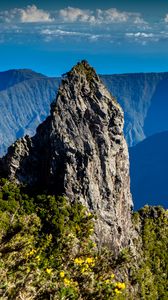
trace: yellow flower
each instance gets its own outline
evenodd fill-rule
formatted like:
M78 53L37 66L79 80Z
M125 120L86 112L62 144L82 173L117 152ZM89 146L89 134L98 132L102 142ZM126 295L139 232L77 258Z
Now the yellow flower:
M84 262L84 260L80 258L75 258L74 263L80 265Z
M67 286L71 285L70 284L70 280L66 278L64 278L64 284Z
M118 289L125 289L125 283L118 282L116 286L117 286Z
M65 277L65 272L63 271L60 272L60 277L63 278Z
M114 290L116 294L120 294L122 292L120 291L119 291L116 287Z
M84 265L86 266L81 269L81 273L84 274L88 272L89 271L88 266L89 265Z
M86 259L86 263L91 264L94 262L94 258L90 257L89 257L87 258Z
M108 279L104 281L106 282L104 283L109 284L110 282L110 280Z
M51 268L47 268L46 271L49 275L52 273L52 269Z
M114 274L111 274L110 278L111 277L112 280L115 276Z
M28 254L28 256L33 256L36 252L35 248L34 250L33 248Z

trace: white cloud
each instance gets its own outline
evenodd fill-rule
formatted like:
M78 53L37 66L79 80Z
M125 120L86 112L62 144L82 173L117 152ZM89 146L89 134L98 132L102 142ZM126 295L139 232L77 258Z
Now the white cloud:
M83 38L87 39L93 42L94 42L101 38L102 39L109 39L111 36L107 34L95 34L83 32L76 31L72 31L57 29L48 29L50 28L41 30L40 34L45 37L45 41L51 41L55 39L56 38L68 37Z
M70 22L71 23L79 22L95 24L103 24L120 23L124 23L130 21L136 24L146 24L146 23L143 19L139 13L134 13L130 12L120 11L115 8L111 8L106 10L98 9L94 11L90 10L85 10L77 8L69 7L68 8L62 9L59 12L59 17L62 22L66 23Z
M97 9L96 18L97 23L109 23L107 24L113 23L124 22L128 21L129 15L127 12L121 12L114 8L109 8L111 9L105 10Z
M25 10L23 9L20 10L21 16L21 21L24 22L50 22L54 20L50 17L50 13L47 12L41 9L39 9L34 5L30 6L28 6Z
M35 23L42 22L40 23L53 22L59 22L64 24L69 23L81 23L97 25L120 23L124 23L128 22L128 23L140 25L141 24L148 24L143 19L140 13L129 12L121 11L115 8L110 8L106 10L100 9L99 8L94 10L69 7L55 11L51 12L51 13L45 10L38 8L34 5L30 5L25 8L16 8L9 10L4 11L0 11L0 22L12 23L10 22L17 23Z
M92 14L92 11L88 10L83 10L78 8L68 7L69 8L61 9L59 12L59 16L61 20L61 21L66 22L95 22L95 18Z
M8 11L1 11L0 14L0 20L3 22L12 23L10 22L21 23L29 23L48 22L52 22L53 20L50 15L50 13L41 9L39 9L34 5L30 6L28 6L24 9L20 8L15 8Z
M91 35L87 33L83 33L74 31L68 31L57 29L45 29L41 31L42 36L43 35L56 36L54 37L65 36L87 36L87 37Z
M24 8L16 8L4 11L0 11L0 20L1 24L0 28L1 38L2 41L11 39L16 41L29 39L31 41L40 39L47 42L59 39L65 41L69 38L81 42L83 37L83 41L95 42L99 40L117 45L127 43L135 43L134 42L143 44L143 45L162 40L163 42L167 41L168 35L167 31L168 17L168 13L165 17L164 22L162 17L162 22L158 22L151 21L148 23L145 21L140 13L121 11L115 8L103 9L98 8L93 10L70 7L51 12L41 9L34 5L30 5Z
M164 37L161 33L155 33L139 32L133 32L135 33L126 33L125 36L130 39L130 41L134 42L139 43L144 46L148 44L150 42L155 43L165 38Z
M154 34L152 33L138 32L136 33L126 33L127 38L128 37L143 38L150 38L154 37Z

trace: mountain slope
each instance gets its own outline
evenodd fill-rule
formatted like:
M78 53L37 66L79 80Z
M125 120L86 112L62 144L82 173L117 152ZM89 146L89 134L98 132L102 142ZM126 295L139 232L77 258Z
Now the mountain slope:
M0 73L0 149L0 157L4 154L8 146L18 138L27 133L34 134L36 128L40 123L49 114L50 104L54 99L56 93L60 82L60 78L48 78L41 74L28 70L13 70ZM127 142L129 146L134 145L145 138L145 137L158 132L168 130L167 108L168 90L168 73L150 73L144 74L105 75L100 77L109 90L117 99L124 111L125 115L125 122L124 131ZM157 122L154 121L158 115ZM29 112L27 112L27 107Z
M166 78L160 81L159 82L156 87L155 92L152 98L152 102L149 108L146 116L144 125L144 129L146 136L149 136L154 134L158 132L162 132L163 131L168 130L168 120L167 116L168 112L168 77L166 77Z
M133 197L135 205L135 209L138 209L146 204L151 205L162 205L167 208L168 206L168 154L168 131L151 136L130 149L129 148L130 160L131 190Z
M101 245L107 243L116 251L121 248L130 244L133 234L132 230L131 215L132 202L130 190L128 150L123 133L123 112L121 108L102 83L92 67L91 68L85 60L73 67L65 76L59 89L56 101L52 103L50 116L38 127L36 135L32 138L27 136L18 141L8 149L7 155L3 158L2 162L4 171L4 176L21 183L25 183L31 186L48 191L57 195L66 195L70 202L79 202L83 204L90 210L97 213L96 232L96 237Z
M22 69L18 70L14 69L13 70L3 71L5 72L0 72L0 91L1 91L13 86L14 85L23 81L35 78L45 78L46 76L42 74L34 72L34 71L27 69Z
M34 74L33 78L27 79L26 80L24 75L24 80L17 84L15 84L7 89L0 92L0 157L4 154L8 146L12 143L18 138L22 137L26 134L33 135L38 125L48 116L51 103L55 97L55 90L58 89L59 81L53 78L41 77L36 76Z
M101 77L106 86L117 99L122 107L124 111L125 115L125 135L129 146L133 146L146 137L152 134L162 131L168 130L168 120L167 116L168 108L168 73L140 73L138 74L108 75Z

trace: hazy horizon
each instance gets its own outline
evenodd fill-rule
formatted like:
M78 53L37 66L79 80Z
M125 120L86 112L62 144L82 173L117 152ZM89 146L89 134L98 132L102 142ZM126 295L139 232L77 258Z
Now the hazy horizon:
M20 71L25 71L23 70L27 71L25 70L36 72L34 73L39 73L45 76L53 78L55 77L56 78L62 77L64 74L64 73L55 75L52 76L52 75L42 72L39 71L34 69L28 68L21 68L17 67L19 68L15 68L0 70L0 73L2 73L15 70ZM127 74L131 75L132 73L132 75L137 74L146 74L159 73L163 74L161 73L168 73L168 71L156 71L158 72L153 71L149 72L151 71L144 72L138 71L140 72L131 72L115 73L110 72L108 73L98 73L100 76L117 75L129 75ZM67 72L75 65L72 65L69 69L65 70L65 73ZM80 62L81 61L77 61L76 63ZM95 71L97 72L97 70ZM89 61L88 62L89 64Z

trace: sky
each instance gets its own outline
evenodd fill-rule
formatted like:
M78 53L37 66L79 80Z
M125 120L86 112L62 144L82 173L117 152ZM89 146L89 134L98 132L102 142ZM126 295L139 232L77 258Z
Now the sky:
M74 0L70 1L64 0L12 0L8 1L0 0L0 71L25 68L34 70L50 76L59 76L67 71L80 60L85 59L101 74L131 73L140 72L161 72L168 71L168 0L99 0L95 1L91 0Z

